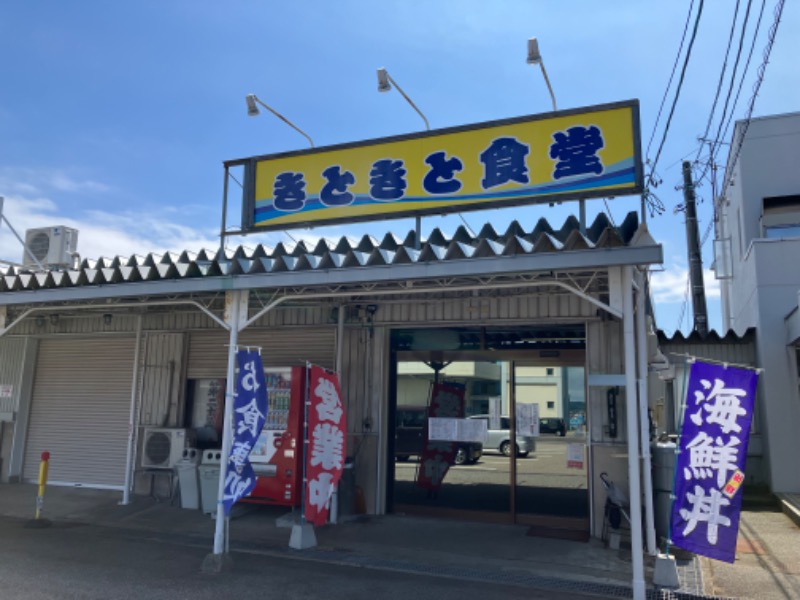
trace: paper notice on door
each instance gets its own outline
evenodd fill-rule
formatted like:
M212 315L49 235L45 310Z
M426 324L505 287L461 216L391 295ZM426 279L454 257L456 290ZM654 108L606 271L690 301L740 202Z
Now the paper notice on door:
M486 443L488 436L487 421L484 419L459 419L459 436L458 441L465 442L473 442Z
M433 417L428 419L428 439L432 441L456 441L458 430L458 419L452 418L447 418Z
M516 409L516 415L517 435L526 436L537 436L539 432L538 417L538 404L517 404Z
M428 440L435 441L485 442L487 438L487 424L485 420L479 419L471 419L439 418L433 417L428 419Z
M584 444L578 443L570 443L567 447L567 468L582 469L584 468Z

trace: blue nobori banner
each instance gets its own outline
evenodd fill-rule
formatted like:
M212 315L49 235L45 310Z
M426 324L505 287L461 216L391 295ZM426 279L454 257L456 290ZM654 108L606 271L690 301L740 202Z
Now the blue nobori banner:
M257 440L266 420L268 400L266 384L263 367L260 355L257 351L239 350L237 354L238 373L236 380L236 390L233 409L233 439L228 463L223 500L225 514L229 515L232 506L241 498L248 495L255 486L256 480L255 474L249 460L250 453Z
M741 486L743 481L758 373L752 370L695 362L690 373L675 476L675 497L671 517L671 538L674 545L692 552L726 562L734 562L742 497Z

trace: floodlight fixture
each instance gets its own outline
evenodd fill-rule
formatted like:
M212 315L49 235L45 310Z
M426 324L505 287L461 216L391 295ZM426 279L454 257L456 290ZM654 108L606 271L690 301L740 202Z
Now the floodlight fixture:
M378 83L378 92L387 92L391 90L391 85L389 82L389 78L387 70L384 68L377 69Z
M430 130L430 126L428 120L421 111L409 97L405 93L393 78L389 75L387 70L383 67L377 69L378 85L378 92L389 92L393 85L403 97L421 117L425 124L426 130Z
M260 105L265 108L273 114L298 132L306 138L313 149L315 146L311 137L281 114L274 109L263 102L254 94L248 94L246 97L247 111L249 117L258 116L260 112L258 105Z
M539 50L537 38L530 38L528 41L528 51L527 64L540 64L542 60L541 55Z
M539 49L537 38L530 38L528 41L528 47L527 64L539 65L552 100L553 111L557 111L557 107L555 98Z

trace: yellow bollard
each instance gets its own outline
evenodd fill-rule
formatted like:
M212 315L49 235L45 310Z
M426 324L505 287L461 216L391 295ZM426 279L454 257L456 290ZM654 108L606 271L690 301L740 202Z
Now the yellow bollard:
M36 500L36 506L35 519L39 520L42 512L44 500L44 495L48 477L49 463L50 456L49 452L46 451L42 453L39 473L38 488L38 492Z
M51 521L42 517L45 490L47 482L48 476L50 453L46 451L41 454L41 460L39 473L38 490L36 500L36 505L35 518L30 520L25 523L24 527L39 529L46 528L52 525Z

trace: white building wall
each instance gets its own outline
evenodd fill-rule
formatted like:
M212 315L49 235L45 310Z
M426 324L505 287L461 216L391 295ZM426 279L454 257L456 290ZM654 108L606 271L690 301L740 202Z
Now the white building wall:
M762 424L770 484L773 492L800 492L800 472L795 459L800 455L800 401L792 351L787 345L786 318L797 306L800 277L800 239L766 239L762 226L763 198L800 195L800 113L751 120L736 164L727 166L732 171L731 184L723 191L724 197L719 206L721 217L717 238L731 238L732 278L721 281L723 325L741 334L749 327L756 327L757 364L764 369L759 382L759 393L762 400ZM744 125L740 122L736 127L732 148L737 147Z

